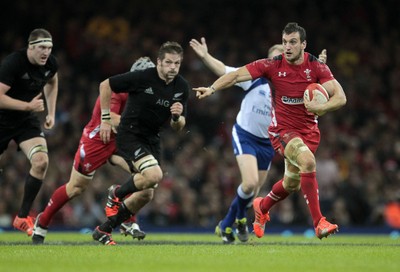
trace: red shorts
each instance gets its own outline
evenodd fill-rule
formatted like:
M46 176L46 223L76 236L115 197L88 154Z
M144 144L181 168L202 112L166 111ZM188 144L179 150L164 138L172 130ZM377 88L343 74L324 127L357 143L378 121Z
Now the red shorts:
M315 154L320 142L320 131L318 130L312 130L305 134L300 132L285 130L281 130L277 136L272 136L274 135L270 134L270 139L275 150L277 152L283 156L284 156L284 150L288 142L292 139L296 137L297 137L301 138L311 151Z
M81 136L80 143L75 155L73 166L74 166L75 170L84 175L90 176L94 174L94 171L106 163L109 158L116 152L116 146L115 141L111 141L110 143L106 144L98 140L94 140L84 136Z

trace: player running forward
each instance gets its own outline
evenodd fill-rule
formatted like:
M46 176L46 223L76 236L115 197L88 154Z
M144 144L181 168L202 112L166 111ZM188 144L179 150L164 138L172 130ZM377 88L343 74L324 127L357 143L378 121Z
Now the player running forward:
M106 144L110 139L112 125L110 121L110 101L112 92L129 92L126 109L122 116L116 140L118 150L127 161L131 162L137 172L126 183L119 187L110 188L109 193L110 197L107 206L111 213L116 213L93 231L93 239L105 245L115 245L111 234L112 230L136 212L136 208L130 208L131 197L127 197L129 194L151 188L155 188L162 179L163 173L159 164L161 151L160 142L160 130L169 119L171 128L177 131L182 130L186 123L185 117L187 100L189 93L189 83L178 73L183 59L183 49L177 42L166 42L159 49L156 67L141 71L137 71L113 76L100 83L100 91L101 115L100 137Z
M257 196L262 186L265 184L270 167L274 152L268 133L268 127L271 121L271 88L268 80L264 78L257 79L238 83L235 85L242 88L246 93L242 101L239 113L236 118L236 122L232 130L232 143L234 152L241 174L241 183L237 189L237 195L233 200L225 216L215 228L215 233L222 238L223 243L228 244L235 242L235 237L233 229L236 225L236 236L242 242L247 242L249 238L246 213L247 213L247 208L251 206L253 198ZM190 40L190 45L206 66L218 76L237 70L238 68L227 66L222 62L211 55L208 50L205 38L201 38L201 42L194 39ZM283 53L283 48L282 44L277 44L268 49L268 55L269 59ZM325 63L327 58L326 50L323 50L319 56L319 60Z
M17 215L13 222L13 227L21 231L26 232L28 236L32 236L33 226L33 219L29 214L33 203L41 187L47 171L49 160L46 138L36 113L45 111L47 104L47 115L43 126L47 130L52 129L55 123L56 102L58 93L58 65L55 56L51 54L53 47L52 35L46 30L41 28L32 30L28 39L28 46L5 57L0 66L0 158L12 140L18 145L18 151L22 150L30 164L30 169L25 181L22 203Z
M35 223L32 239L34 244L39 244L43 243L47 233L49 224L54 216L67 202L80 195L84 192L93 178L96 170L109 161L112 165L117 165L128 172L134 174L134 169L118 153L116 149L115 138L116 133L111 133L109 142L105 143L100 139L99 133L101 120L100 100L98 97L93 110L91 119L83 130L79 145L75 155L74 161L69 181L55 190L48 203L44 211L37 216ZM113 93L111 98L110 113L110 123L114 132L120 123L121 114L124 110L128 95L127 93ZM127 221L121 223L121 229L124 234L130 234L133 238L142 239L145 237L145 233L141 231L136 223ZM138 210L152 200L153 194L153 188L133 194L132 198L138 207ZM147 58L140 58L132 66L131 71L143 70L156 66Z
M346 96L339 82L335 79L327 65L321 62L314 56L304 51L306 47L306 30L296 23L288 23L285 27L282 34L282 44L284 48L284 53L276 57L257 60L219 78L209 87L194 88L199 99L209 96L215 92L229 87L236 83L263 77L270 80L275 89L272 93L272 121L268 131L275 150L285 158L285 170L283 178L273 185L271 192L265 198L259 197L252 201L256 219L253 224L255 235L260 238L264 235L265 224L270 220L269 215L270 208L287 197L291 193L301 190L310 211L316 235L320 239L338 231L338 226L327 221L325 217L321 214L318 196L318 184L316 178L316 161L314 156L320 141L320 132L318 126L317 117L323 115L327 112L337 110L346 104ZM330 100L324 104L319 104L315 100L303 102L303 95L305 90L310 83L321 83L330 95Z

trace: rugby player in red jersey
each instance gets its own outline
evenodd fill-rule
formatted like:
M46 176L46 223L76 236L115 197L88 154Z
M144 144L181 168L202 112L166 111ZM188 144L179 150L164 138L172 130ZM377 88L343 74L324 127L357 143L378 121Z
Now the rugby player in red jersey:
M235 83L262 77L269 79L274 87L272 94L272 120L268 131L275 150L285 158L285 172L283 178L274 184L270 193L265 198L259 197L253 201L253 207L255 214L255 220L253 224L255 235L260 238L264 235L265 224L270 220L269 211L273 205L284 199L291 193L301 190L309 208L317 237L321 239L338 231L338 226L327 221L321 213L318 194L318 184L316 178L316 160L314 155L320 142L320 135L317 118L327 112L337 110L346 104L346 96L339 82L335 79L328 66L318 60L318 58L304 51L307 46L305 29L296 23L288 23L283 30L282 37L282 43L284 47L284 53L275 57L257 60L219 78L209 87L193 88L198 98L202 99L220 90L233 86ZM315 101L303 101L303 94L307 86L312 83L319 83L329 92L330 100L324 104L320 104Z

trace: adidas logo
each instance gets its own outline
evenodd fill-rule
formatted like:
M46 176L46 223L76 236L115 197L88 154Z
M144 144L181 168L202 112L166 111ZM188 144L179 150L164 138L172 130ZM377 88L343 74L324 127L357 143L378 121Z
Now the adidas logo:
M150 94L154 94L154 93L151 87L150 87L146 89L145 89L144 93Z

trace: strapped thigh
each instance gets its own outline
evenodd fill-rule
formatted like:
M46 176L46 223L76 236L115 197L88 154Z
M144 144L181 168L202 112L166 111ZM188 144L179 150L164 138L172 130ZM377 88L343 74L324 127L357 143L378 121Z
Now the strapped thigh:
M134 163L135 168L141 173L145 170L151 167L158 165L158 161L151 155L147 156L146 157L146 158L142 160L135 162Z
M41 144L39 144L34 146L29 150L29 151L27 156L29 160L29 162L32 158L32 157L35 153L42 152L46 153L47 155L48 151L47 147Z

